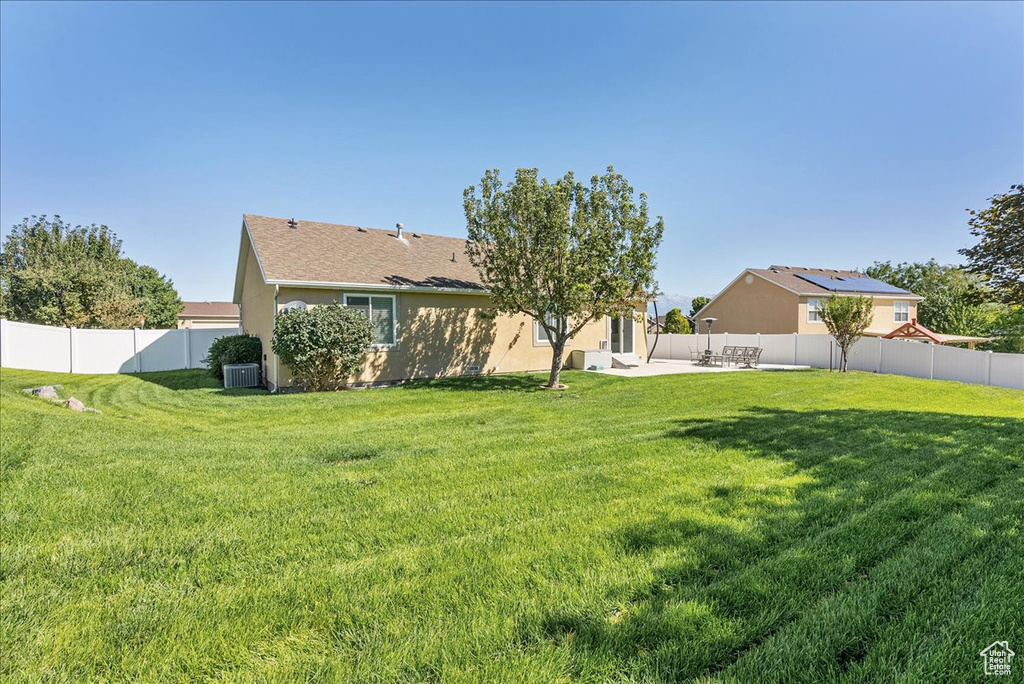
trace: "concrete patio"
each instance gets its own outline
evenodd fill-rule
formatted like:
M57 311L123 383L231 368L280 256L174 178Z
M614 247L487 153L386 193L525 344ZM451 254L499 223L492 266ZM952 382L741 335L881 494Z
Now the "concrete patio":
M642 364L636 367L623 369L615 368L608 368L594 372L625 377L642 377L673 374L708 373L796 370L809 369L811 366L771 364L761 364L756 368L746 368L734 366L713 367L698 366L687 360L652 359L650 363Z

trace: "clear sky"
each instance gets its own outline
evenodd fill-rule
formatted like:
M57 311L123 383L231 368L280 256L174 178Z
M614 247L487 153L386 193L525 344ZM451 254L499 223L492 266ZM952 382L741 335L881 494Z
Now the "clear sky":
M957 248L971 244L964 208L985 206L987 197L1024 179L1024 3L998 3L488 4L146 4L4 3L0 4L0 221L5 235L24 215L58 213L74 223L107 223L123 240L126 254L171 276L184 299L230 299L243 212L386 228L401 220L412 231L463 236L462 191L490 168L539 167L545 176L592 175L612 163L667 221L658 274L664 292L687 295L716 293L744 268L780 264L843 268L865 266L876 260L958 260Z

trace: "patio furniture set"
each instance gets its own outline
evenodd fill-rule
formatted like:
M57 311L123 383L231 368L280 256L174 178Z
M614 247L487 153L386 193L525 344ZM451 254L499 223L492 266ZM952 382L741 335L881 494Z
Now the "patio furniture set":
M753 368L757 366L763 349L759 347L735 346L724 346L721 354L715 354L711 349L701 350L693 345L689 346L692 362L696 365L709 367L714 366L722 367L730 365L741 366L745 368Z

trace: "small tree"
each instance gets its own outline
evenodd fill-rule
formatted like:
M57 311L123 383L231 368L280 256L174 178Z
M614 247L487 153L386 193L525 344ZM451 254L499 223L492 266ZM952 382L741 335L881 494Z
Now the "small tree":
M589 187L576 181L572 171L553 183L538 178L537 169L517 169L515 182L502 186L498 170L488 170L479 185L464 190L464 207L468 225L467 254L491 295L496 310L501 313L523 313L534 318L551 342L552 360L548 386L557 389L567 341L587 324L608 315L634 317L638 307L645 310L649 294L656 289L654 279L655 257L664 229L661 217L649 224L646 194L634 199L634 189L610 166L604 176L593 176Z
M696 296L691 301L691 308L689 314L690 318L694 318L699 311L710 302L710 298L705 296Z
M849 350L856 342L871 323L873 318L873 302L871 298L855 296L841 296L831 295L828 300L823 302L819 310L819 315L830 333L835 339L841 351L840 372L846 372Z
M667 334L690 334L692 330L691 324L687 318L683 316L680 308L674 308L665 314L664 330Z
M306 309L293 309L280 313L276 318L272 349L291 370L297 383L311 391L324 391L342 388L350 376L359 370L360 362L374 339L374 331L371 323L361 311L330 303Z

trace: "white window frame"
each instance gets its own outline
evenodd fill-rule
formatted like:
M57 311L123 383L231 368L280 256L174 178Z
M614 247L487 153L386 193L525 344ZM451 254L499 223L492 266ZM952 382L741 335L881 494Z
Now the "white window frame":
M534 346L551 346L551 341L541 335L546 335L546 333L538 320L534 318L533 325L533 342ZM566 319L566 329L568 329L569 325L568 319ZM553 318L553 316L549 314L545 318L549 317Z
M821 306L822 298L808 298L807 303L807 313L806 315L807 323L812 324L823 324L823 321L820 317ZM818 318L812 318L812 313L816 314ZM812 302L815 303L812 309Z
M893 321L896 323L906 323L910 322L910 302L905 300L894 300L894 317ZM906 306L905 311L899 311L898 307L901 305ZM902 314L906 318L899 318Z
M370 311L370 319L372 322L372 313L373 309L372 300L375 298L386 298L391 300L392 316L393 325L392 336L394 342L390 344L384 343L375 343L371 345L371 349L380 350L388 350L397 348L398 344L398 338L397 334L398 324L397 296L388 294L368 293L353 292L342 294L342 306L349 307L348 301L350 297L367 298Z

